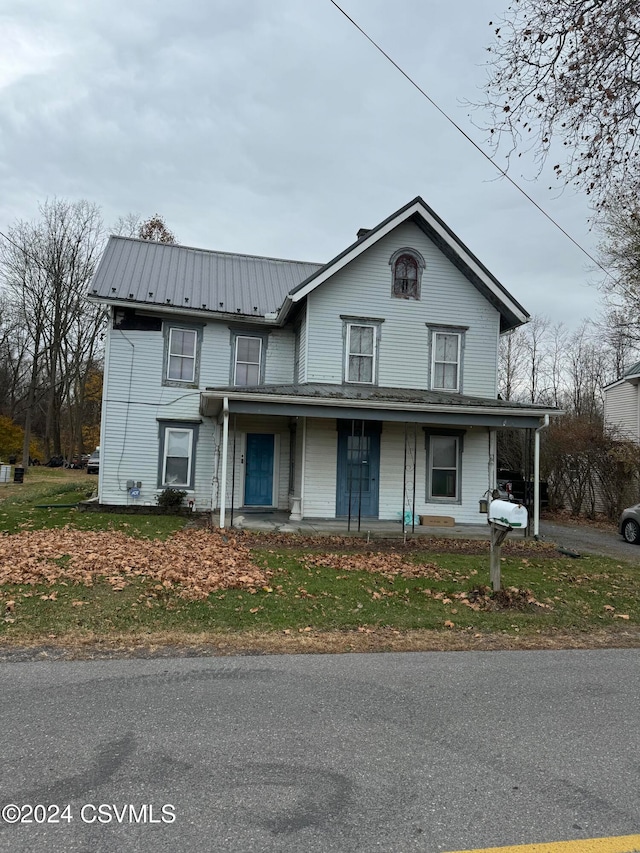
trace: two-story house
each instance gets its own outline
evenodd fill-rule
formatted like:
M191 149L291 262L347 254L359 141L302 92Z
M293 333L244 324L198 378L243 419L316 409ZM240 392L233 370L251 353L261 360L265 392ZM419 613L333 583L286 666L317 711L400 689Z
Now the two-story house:
M225 253L111 236L91 287L89 298L108 306L98 500L103 504L152 504L167 485L182 489L195 509L219 511L223 527L231 509L289 510L292 519L355 517L398 519L404 512L449 517L462 524L482 521L479 502L496 483L496 431L505 428L538 428L549 408L501 401L496 393L499 335L527 321L529 315L420 197L415 199L372 229L358 231L358 239L325 265Z

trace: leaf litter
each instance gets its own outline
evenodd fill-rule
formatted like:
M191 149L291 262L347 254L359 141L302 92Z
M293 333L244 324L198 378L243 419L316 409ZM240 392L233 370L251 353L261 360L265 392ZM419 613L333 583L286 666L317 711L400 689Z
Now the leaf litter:
M105 532L82 531L66 527L55 530L27 531L1 537L6 559L0 563L0 584L29 585L44 583L52 584L67 581L89 587L98 579L105 579L115 591L124 589L131 580L143 578L155 580L165 589L174 589L179 597L191 600L204 600L213 592L228 589L257 589L268 584L269 572L255 565L248 548L231 536L209 530L181 530L163 541L133 538L117 531Z

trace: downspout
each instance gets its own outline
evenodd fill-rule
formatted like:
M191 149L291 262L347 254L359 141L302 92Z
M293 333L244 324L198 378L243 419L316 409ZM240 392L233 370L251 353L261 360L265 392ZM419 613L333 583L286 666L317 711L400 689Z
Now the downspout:
M220 481L220 491L219 510L220 514L219 525L221 529L225 527L226 499L226 492L228 445L229 421L229 408L228 397L223 397L223 424L222 447L221 472Z
M540 432L544 429L548 428L549 424L549 415L545 414L543 423L535 430L534 451L534 539L539 539L540 502L540 485L539 481L540 469Z

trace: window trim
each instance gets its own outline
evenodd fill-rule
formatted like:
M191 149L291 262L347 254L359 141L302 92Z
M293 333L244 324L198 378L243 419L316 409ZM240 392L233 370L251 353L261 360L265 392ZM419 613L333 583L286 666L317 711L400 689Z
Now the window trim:
M424 258L420 252L411 247L402 247L394 252L389 261L391 269L391 297L397 299L402 299L408 301L420 301L421 297L421 285L422 275L426 265ZM416 291L415 295L396 291L396 268L398 263L405 255L414 260L417 266L416 275Z
M173 488L185 489L189 491L194 491L196 452L200 422L178 421L159 421L158 489ZM166 478L167 454L170 432L189 433L189 452L187 470L187 483L168 482Z
M197 388L199 384L199 378L203 329L203 325L175 322L164 322L163 326L164 348L162 386L189 387ZM175 379L169 377L169 368L171 356L171 340L173 331L189 331L195 334L193 374L191 379ZM191 358L191 356L176 356L181 357Z
M380 330L381 321L362 318L343 318L344 330L343 384L347 384L371 386L377 385L378 381L378 357ZM353 327L364 328L371 328L373 331L373 350L372 354L353 353L350 351L351 341L351 331ZM368 357L372 358L371 381L364 381L350 378L349 370L350 356L363 357Z
M266 361L269 333L258 329L242 327L244 328L230 328L230 341L231 353L229 375L229 384L233 387L254 387L249 385L245 386L236 384L237 348L237 340L242 337L247 338L254 338L260 340L261 345L260 352L259 375L257 385L263 385L265 381Z
M429 389L435 391L440 391L446 393L463 393L463 370L466 332L468 327L427 324L429 331ZM457 358L457 384L455 388L448 388L436 385L435 380L436 354L436 339L438 335L454 335L458 337ZM437 362L440 364L450 364L454 362Z
M240 385L237 380L238 364L249 366L257 366L258 370L258 379L255 385L260 385L263 359L263 337L237 334L234 339L233 377L233 383L234 387L252 387L255 383L248 383ZM258 362L246 361L239 362L238 355L238 347L239 341L244 339L249 340L257 340L260 346L258 358Z
M425 499L427 503L440 504L462 504L462 463L464 447L464 440L465 430L445 429L425 429L425 449L426 453L425 466L426 470ZM433 482L433 449L434 445L433 438L448 438L455 438L456 444L456 497L438 496L432 494ZM437 469L441 470L452 470L450 469Z

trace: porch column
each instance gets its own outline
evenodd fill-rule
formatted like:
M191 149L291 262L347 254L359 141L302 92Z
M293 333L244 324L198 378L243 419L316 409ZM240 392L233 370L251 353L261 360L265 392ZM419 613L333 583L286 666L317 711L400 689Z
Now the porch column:
M489 481L488 485L490 494L497 486L497 429L489 429L489 454L488 477ZM489 494L489 501L491 498Z
M222 440L220 490L220 507L219 505L220 517L219 524L220 528L225 528L226 500L226 488L227 474L228 452L229 414L228 398L226 396L223 401L223 431Z
M540 432L549 426L549 415L544 415L544 420L539 427L535 430L534 451L534 538L538 540L539 536L540 499L540 485L539 481L540 473Z

